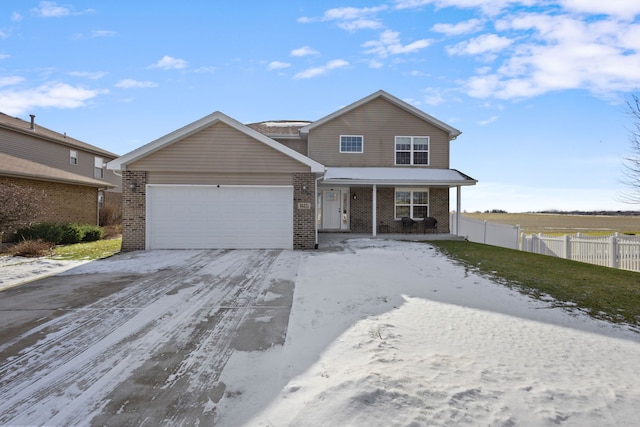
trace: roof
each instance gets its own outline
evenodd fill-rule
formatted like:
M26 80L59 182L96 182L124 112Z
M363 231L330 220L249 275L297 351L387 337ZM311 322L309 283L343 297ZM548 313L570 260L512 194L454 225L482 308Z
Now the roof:
M325 168L323 165L291 149L222 113L217 111L149 143L122 156L108 163L108 169L119 169L126 170L126 166L159 150L202 130L207 127L219 122L224 123L262 143L310 167L311 172L319 173L324 172Z
M247 124L246 126L272 138L299 138L299 133L301 128L310 124L310 121L279 120L275 121L269 121Z
M460 186L476 185L476 180L454 169L421 168L401 167L328 167L324 176L323 183L339 185L405 185Z
M447 132L452 140L459 136L462 132L426 113L403 101L398 98L393 96L382 90L376 92L337 111L309 124L300 129L301 135L307 135L310 130L327 122L334 119L371 101L378 98L382 98L404 110L433 125Z
M0 176L7 176L19 178L79 185L100 188L111 188L115 186L106 182L86 177L59 169L6 154L0 152Z
M34 130L31 129L31 123L18 118L9 116L0 112L0 127L39 138L45 139L51 141L74 148L80 149L106 157L115 158L119 155L70 137L65 134L61 134L39 125L35 123Z

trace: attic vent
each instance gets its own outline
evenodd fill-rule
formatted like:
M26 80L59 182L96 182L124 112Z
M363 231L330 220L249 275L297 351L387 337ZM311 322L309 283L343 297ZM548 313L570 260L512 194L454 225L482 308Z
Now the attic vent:
M30 114L31 121L30 122L30 130L35 131L35 116L34 114Z

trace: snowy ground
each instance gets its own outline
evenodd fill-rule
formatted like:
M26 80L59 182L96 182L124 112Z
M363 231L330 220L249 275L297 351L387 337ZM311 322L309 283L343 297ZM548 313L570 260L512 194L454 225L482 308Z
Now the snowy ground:
M217 402L206 407L219 426L358 426L362 425L391 426L534 426L555 425L578 426L635 426L640 416L640 335L629 328L591 319L578 312L554 307L553 301L537 301L485 279L455 264L426 244L380 240L351 240L333 251L281 253L286 269L298 268L286 342L264 351L233 351L218 376L217 388L221 383L225 392ZM93 379L97 381L63 412L78 424L89 424L99 418L81 405L107 406L104 389L92 396L101 383L126 382L132 368L113 367L123 373L104 372ZM65 274L122 272L128 269L159 269L184 252L158 252L160 260L154 265L154 252L132 255L146 260L128 261L126 256L84 265ZM192 299L194 291L187 289L170 294L173 301ZM50 424L52 418L43 413L31 421ZM129 320L127 326L136 331L135 321L145 321L139 314ZM126 359L128 364L140 357L134 354Z
M86 263L87 261L54 260L46 258L30 258L22 257L0 256L0 291L7 289L20 284L57 274Z

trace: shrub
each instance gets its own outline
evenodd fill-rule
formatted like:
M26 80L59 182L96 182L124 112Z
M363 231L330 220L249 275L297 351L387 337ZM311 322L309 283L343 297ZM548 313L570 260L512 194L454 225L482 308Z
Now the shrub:
M57 244L63 239L65 232L63 225L52 223L40 223L29 227L18 229L16 232L16 241L27 240L41 240L55 244Z
M81 227L84 234L82 240L84 242L89 242L101 240L103 238L104 232L103 228L98 226L89 225L85 225Z
M77 224L66 224L62 226L63 230L63 235L60 241L54 243L67 244L74 244L83 241L85 234L84 227Z
M53 244L42 240L24 240L9 248L8 253L14 256L33 257L40 257L50 255L52 251Z

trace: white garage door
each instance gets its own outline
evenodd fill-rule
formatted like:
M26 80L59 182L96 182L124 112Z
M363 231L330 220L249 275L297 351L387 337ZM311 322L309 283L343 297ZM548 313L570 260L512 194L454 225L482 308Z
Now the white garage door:
M147 189L146 202L146 216L147 220L146 233L147 249L217 249L232 248L243 249L274 248L293 249L293 186L219 186L169 185L148 185Z

